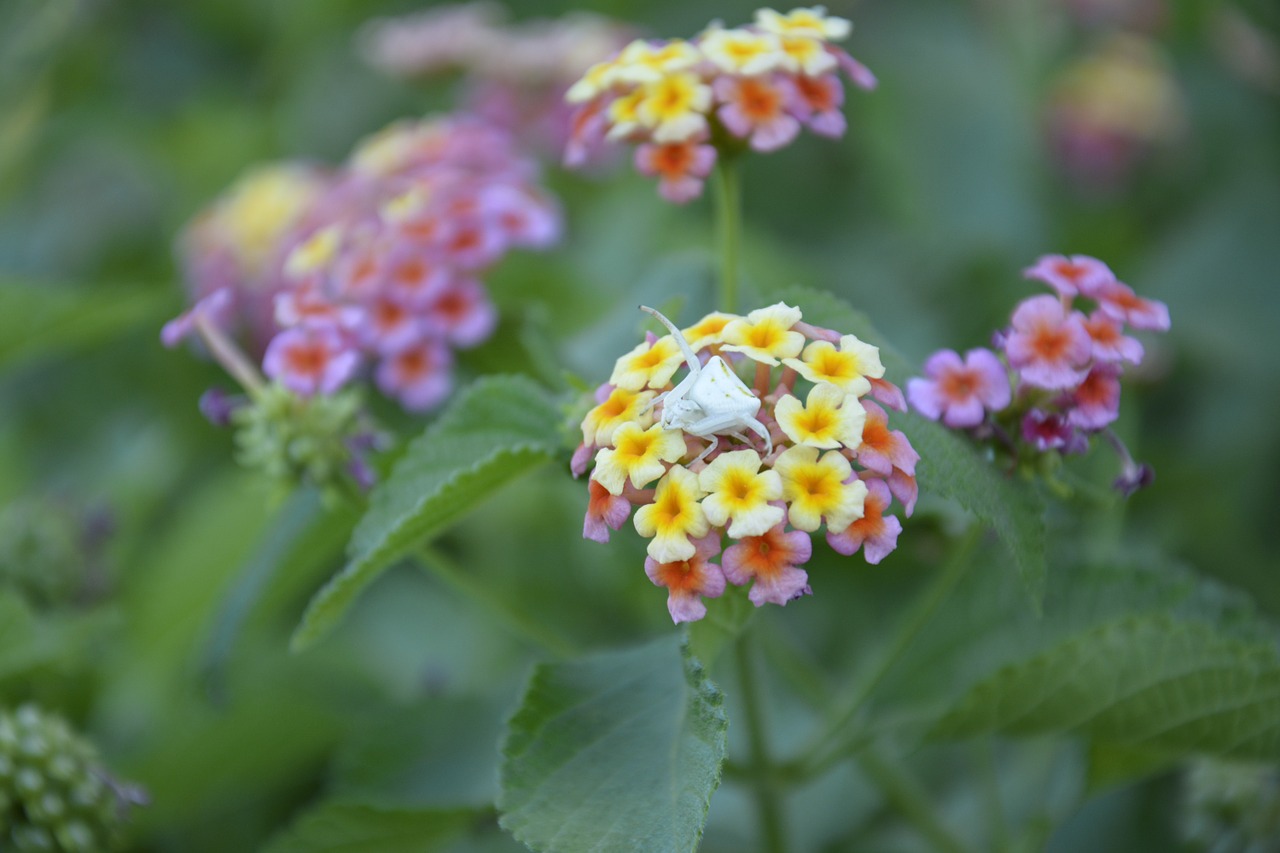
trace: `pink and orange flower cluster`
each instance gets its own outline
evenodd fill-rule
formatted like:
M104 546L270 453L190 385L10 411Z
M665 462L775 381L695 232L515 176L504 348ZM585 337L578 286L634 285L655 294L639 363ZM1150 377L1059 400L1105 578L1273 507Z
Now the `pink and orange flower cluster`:
M1170 324L1168 308L1161 302L1140 297L1101 261L1087 256L1047 255L1025 270L1025 277L1047 284L1055 293L1028 297L1015 308L1010 327L994 335L996 352L983 348L970 349L963 358L953 350L939 350L925 362L923 378L909 379L906 396L916 411L951 428L971 430L979 438L996 440L1018 460L1026 448L1038 452L1081 453L1087 448L1089 435L1104 430L1119 417L1120 377L1126 364L1138 365L1145 355L1142 343L1127 334L1128 330L1166 331ZM1139 485L1132 478L1150 478L1150 471L1139 471L1119 445L1127 473L1117 485L1125 492ZM1094 303L1087 313L1076 304L1079 298Z
M332 394L369 367L379 388L411 411L436 406L450 391L453 350L482 343L492 333L497 317L480 277L512 247L543 248L558 240L560 223L557 207L535 183L536 169L508 133L470 117L399 122L361 143L341 168L331 171L287 164L253 173L193 222L183 240L183 253L196 307L167 326L162 338L171 346L192 330L201 316L226 332L245 324L266 375L299 395Z
M869 70L833 43L848 36L851 26L847 20L828 15L822 7L798 8L786 14L761 8L751 26L726 28L716 23L692 40L634 41L614 56L591 67L565 96L577 109L565 158L566 166L580 165L602 141L636 143L635 165L642 174L659 178L659 193L670 202L683 203L698 197L717 158L744 145L761 152L776 150L792 142L804 126L821 136L840 137L844 132L842 71L861 89L873 89L877 82Z
M716 355L752 383L743 389L760 400L755 417L764 435L733 431L707 437L663 426L665 398L686 360L674 335L651 335L617 361L609 381L600 387L581 425L582 441L571 462L576 477L591 469L584 538L604 542L634 514L634 528L649 541L645 570L653 584L669 589L668 608L675 623L699 620L707 613L703 599L721 596L727 584L750 585L749 598L755 605L784 604L811 591L804 565L812 555L812 535L823 529L831 548L848 556L861 549L868 563L878 563L895 548L902 523L888 511L895 496L909 517L917 499L915 467L919 457L902 432L890 429L883 405L904 411L906 402L898 388L885 380L878 350L855 337L804 323L799 309L780 303L741 316L716 312L680 332L703 365Z

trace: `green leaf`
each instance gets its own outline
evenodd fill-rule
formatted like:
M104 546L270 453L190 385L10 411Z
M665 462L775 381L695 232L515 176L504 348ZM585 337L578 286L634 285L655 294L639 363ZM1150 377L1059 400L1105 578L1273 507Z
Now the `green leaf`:
M475 812L467 810L442 811L383 808L363 804L332 802L323 803L303 814L290 828L279 835L265 848L265 853L425 853L466 832L477 821Z
M363 589L396 560L439 533L511 479L550 459L559 447L559 413L551 398L527 378L509 376L483 378L461 393L448 410L411 445L387 479L376 487L370 497L370 509L358 524L348 547L348 563L312 600L292 640L295 651L311 646L333 628Z
M992 571L971 573L937 617L920 635L877 700L884 719L916 717L926 734L935 739L963 738L988 733L1015 735L1074 734L1116 747L1162 753L1172 758L1191 753L1280 761L1280 657L1275 630L1240 596L1167 562L1149 564L1132 557L1109 565L1070 565L1050 578L1043 618L1036 618L1020 606L1020 597Z
M950 498L994 530L1009 551L1035 611L1040 612L1047 576L1043 501L1027 484L1004 477L970 443L938 424L913 415L899 423L921 457L918 473L921 489ZM797 286L784 289L778 296L788 303L800 307L809 322L817 322L843 333L851 333L878 347L890 381L900 384L919 371L887 343L864 315L836 296Z
M598 655L574 662L542 665L535 672L521 706L512 719L504 746L500 802L501 825L536 851L606 850L687 851L696 849L725 754L727 722L719 690L704 677L701 665L672 636L635 649Z
M1131 617L1086 631L1024 661L1004 668L967 691L955 708L936 724L935 737L956 737L991 731L1019 734L1078 731L1106 741L1181 752L1207 752L1226 757L1280 761L1280 662L1273 638L1261 643L1236 640L1212 625L1181 620L1171 615L1157 614Z
M100 286L91 288L73 288L51 285L40 285L0 279L0 366L52 353L90 346L109 339L143 323L154 323L157 340L162 309L171 301L171 295L158 288Z

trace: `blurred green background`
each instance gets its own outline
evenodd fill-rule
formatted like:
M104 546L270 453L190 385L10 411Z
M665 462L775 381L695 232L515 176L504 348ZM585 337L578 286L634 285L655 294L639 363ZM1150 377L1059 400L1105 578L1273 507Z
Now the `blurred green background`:
M286 638L310 592L333 570L345 525L320 522L303 497L271 511L271 493L232 464L230 436L201 419L195 401L219 371L158 343L158 325L184 306L172 245L182 224L251 164L286 157L338 162L358 139L397 117L450 107L453 89L393 81L364 65L352 35L371 16L416 10L421 4L316 0L4 0L0 23L0 503L37 495L111 513L109 607L42 659L0 663L0 695L10 702L33 697L61 708L96 737L115 767L151 788L154 804L137 814L139 845L156 850L250 850L321 789L395 790L384 764L361 774L377 736L433 695L449 698L424 709L441 727L497 725L518 689L530 652L513 634L496 631L456 592L407 568L378 583L345 629L315 653L290 658ZM1029 288L1019 271L1044 252L1088 253L1102 258L1141 294L1168 302L1173 331L1148 343L1148 361L1127 379L1121 430L1158 479L1124 506L1125 538L1248 590L1265 610L1280 614L1280 152L1280 10L1271 2L1052 2L1048 0L868 0L827 5L856 21L848 49L880 76L880 90L848 97L849 134L837 143L808 135L782 152L750 160L746 173L747 275L759 294L794 282L834 291L867 312L886 337L918 364L933 348L982 346ZM601 330L634 327L635 293L694 291L693 306L710 306L709 204L672 208L627 169L599 176L568 175L549 163L546 179L563 200L568 230L562 248L545 257L515 259L491 280L509 334L471 355L464 369L545 372L514 339L531 311L569 368L595 383L601 356L617 349ZM600 571L598 546L577 542L583 491L556 470L496 498L502 533L470 519L445 544L463 566L489 565L503 590L538 601L578 646L602 646L661 630L667 614L641 575ZM1167 70L1179 120L1139 148L1124 168L1100 181L1066 169L1050 138L1050 104L1071 64L1101 48L1117 30L1145 39ZM754 3L619 0L586 6L662 35L693 34L711 18L748 21ZM562 556L582 606L507 564L518 550ZM253 569L265 531L291 522L316 532L274 572ZM455 778L440 802L488 802L488 778ZM1168 802L1167 778L1115 808L1142 827L1143 802ZM515 18L558 16L578 4L520 2ZM1116 467L1101 447L1079 469L1104 484ZM635 567L641 550L631 537L610 560ZM435 743L438 769L471 766ZM490 826L475 844L502 844ZM1101 848L1064 840L1062 850Z

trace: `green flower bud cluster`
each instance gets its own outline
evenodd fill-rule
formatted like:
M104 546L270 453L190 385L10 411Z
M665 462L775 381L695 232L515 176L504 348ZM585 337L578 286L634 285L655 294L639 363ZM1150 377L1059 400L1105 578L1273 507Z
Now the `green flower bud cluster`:
M1211 851L1215 853L1280 853L1280 767L1273 765L1229 762L1203 758L1191 766L1185 777L1185 806L1182 812L1182 831L1192 850Z
M83 586L87 557L82 546L83 529L79 519L64 509L46 501L25 501L11 504L0 510L0 585L15 589L33 604L43 606L68 602Z
M361 436L370 432L364 416L359 392L352 387L330 395L302 397L276 383L251 398L249 403L236 409L232 415L240 462L247 467L259 469L272 478L292 486L304 482L328 489L345 489L351 482L351 465L359 456L355 448Z
M120 788L103 769L93 745L78 735L60 718L29 704L10 712L0 711L0 850L28 851L51 851L55 853L96 853L118 848L126 803L142 799Z

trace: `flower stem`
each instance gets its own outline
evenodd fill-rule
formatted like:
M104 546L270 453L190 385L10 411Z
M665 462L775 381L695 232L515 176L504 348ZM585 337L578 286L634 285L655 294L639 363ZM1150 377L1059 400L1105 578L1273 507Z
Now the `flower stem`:
M786 847L782 808L776 780L773 776L767 741L759 688L757 683L751 631L741 634L735 646L738 682L743 704L750 752L750 777L754 785L762 837L761 849L770 853L785 853Z
M195 326L214 357L251 397L258 398L265 392L266 381L237 345L219 328L202 316L196 316Z
M919 633L927 624L966 573L972 562L971 557L983 531L982 525L973 524L960 541L946 564L901 621L892 642L871 671L858 683L844 709L805 753L808 759L803 762L812 769L825 768L842 754L847 745L864 743L857 733L848 731L877 686L906 652Z
M724 155L723 151L717 161L715 202L717 227L720 246L720 309L730 313L737 312L739 276L739 259L742 225L741 177L736 157Z

